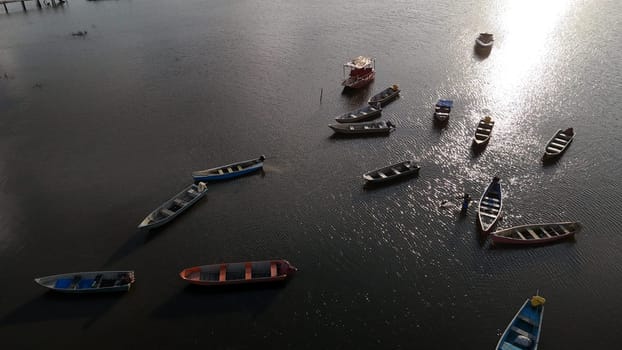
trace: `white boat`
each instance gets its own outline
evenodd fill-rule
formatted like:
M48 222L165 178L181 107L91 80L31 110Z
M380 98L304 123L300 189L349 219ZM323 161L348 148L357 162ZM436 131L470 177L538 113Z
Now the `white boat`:
M495 122L490 116L486 116L480 120L476 129L473 140L473 147L480 147L485 145L489 142L493 127Z
M128 291L135 280L134 271L93 271L91 272L82 272L68 273L35 278L35 282L44 287L58 292L67 293L88 293L111 292Z
M575 134L573 128L568 128L564 130L559 129L548 142L545 148L545 152L543 158L545 160L552 159L557 157L561 155L567 148L570 144L574 138Z
M483 233L488 233L500 217L502 210L502 194L500 180L498 177L494 177L492 181L485 190L480 200L478 210L478 220Z
M200 182L197 184L192 184L180 192L150 213L138 226L139 229L152 229L164 225L176 217L197 201L205 196L208 188L204 182Z
M558 222L556 223L537 224L527 225L522 225L496 231L491 234L492 243L499 244L530 245L544 244L572 237L581 227L580 223L576 222Z

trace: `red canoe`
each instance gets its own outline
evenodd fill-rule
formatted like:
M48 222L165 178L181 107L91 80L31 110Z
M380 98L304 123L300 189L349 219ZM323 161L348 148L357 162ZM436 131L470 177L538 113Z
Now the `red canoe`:
M180 272L180 277L192 284L211 286L269 282L283 281L298 270L286 260L278 259L280 260L272 260L248 262L226 263L198 266L185 269Z

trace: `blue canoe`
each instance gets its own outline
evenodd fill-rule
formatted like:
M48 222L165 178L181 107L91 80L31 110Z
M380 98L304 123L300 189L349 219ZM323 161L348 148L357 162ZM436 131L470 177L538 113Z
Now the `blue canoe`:
M478 210L478 218L479 224L483 233L488 233L500 217L502 209L502 194L500 180L498 177L494 177L492 181L483 194L480 200Z
M263 155L258 158L234 163L221 166L209 169L193 172L192 175L195 181L204 181L225 180L241 176L258 170L263 167L263 161L266 159Z
M544 311L544 305L545 299L537 295L527 299L520 309L509 324L500 339L495 349L500 350L536 350L538 346L541 330L542 322Z

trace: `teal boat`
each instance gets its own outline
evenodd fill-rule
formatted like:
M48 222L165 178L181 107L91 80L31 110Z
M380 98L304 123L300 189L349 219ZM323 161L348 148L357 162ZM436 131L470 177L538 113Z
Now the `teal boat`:
M543 316L545 299L538 295L528 298L511 321L501 337L495 349L500 350L535 350L537 349L540 336Z

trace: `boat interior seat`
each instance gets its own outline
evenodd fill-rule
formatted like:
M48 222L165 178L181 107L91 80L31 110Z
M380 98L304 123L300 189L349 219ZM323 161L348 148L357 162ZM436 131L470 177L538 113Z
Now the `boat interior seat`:
M513 326L509 329L516 333L524 336L532 340L536 340L535 339L534 335L528 332L523 329L519 328L515 326Z
M270 276L272 277L276 277L277 275L277 263L275 262L271 262L270 265Z
M160 210L162 214L167 215L165 216L170 216L175 214L174 212L166 208L164 208Z
M237 165L237 170L239 171L243 170L242 166L241 165Z
M502 347L501 345L500 350L523 350L523 349L516 346L508 342L503 342Z
M224 173L222 169L218 169L218 174L223 175L221 174L225 174Z
M539 326L537 322L531 318L528 317L524 315L520 315L520 313L517 318L533 326L537 327Z
M229 173L233 172L233 169L230 167L228 167L227 170Z
M187 204L188 203L178 198L175 198L173 201L175 204L181 207Z
M78 284L77 289L87 289L92 288L94 280L95 279L81 279Z

